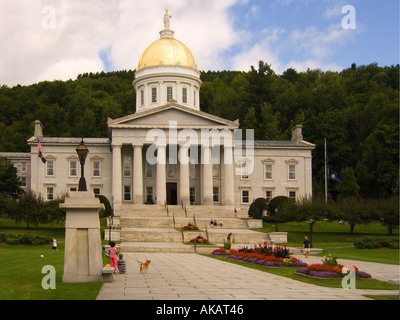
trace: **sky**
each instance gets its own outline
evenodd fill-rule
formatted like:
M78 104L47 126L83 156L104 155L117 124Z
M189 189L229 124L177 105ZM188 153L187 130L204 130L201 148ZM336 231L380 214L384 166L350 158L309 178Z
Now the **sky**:
M252 65L257 68L259 59L269 63L276 74L282 74L287 68L293 68L300 72L312 69L339 71L350 67L353 62L359 65L376 63L380 66L399 64L399 0L145 0L0 0L0 85L14 86L18 84L27 85L43 81L76 79L77 75L88 72L112 71L136 68L141 54L150 43L159 38L159 32L163 27L163 16L166 8L172 16L170 26L175 32L175 38L186 44L195 56L198 68L203 71L231 70L248 71Z

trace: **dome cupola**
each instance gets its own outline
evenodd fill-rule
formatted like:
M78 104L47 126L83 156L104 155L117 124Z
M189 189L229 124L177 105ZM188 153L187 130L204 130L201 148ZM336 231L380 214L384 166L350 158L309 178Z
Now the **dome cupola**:
M174 31L170 29L170 15L167 9L164 15L164 29L160 31L160 38L149 45L143 52L140 58L133 83L136 91L136 112L145 110L167 104L171 100L175 101L179 104L199 110L199 91L201 84L200 75L194 56L188 47L180 41L174 38Z

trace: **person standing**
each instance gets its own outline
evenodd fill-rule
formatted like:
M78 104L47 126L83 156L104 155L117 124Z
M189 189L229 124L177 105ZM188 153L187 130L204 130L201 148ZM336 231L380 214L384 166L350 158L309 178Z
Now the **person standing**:
M308 257L309 252L310 254L310 241L309 241L307 236L305 236L305 238L303 242L303 249L304 255L305 255L307 259Z
M110 248L108 250L110 258L110 267L114 267L114 273L118 273L117 253L118 251L115 247L115 242L111 242L110 244Z
M57 250L55 251L59 252L59 249L57 247L57 241L53 236L52 240L53 244L52 245L52 250Z

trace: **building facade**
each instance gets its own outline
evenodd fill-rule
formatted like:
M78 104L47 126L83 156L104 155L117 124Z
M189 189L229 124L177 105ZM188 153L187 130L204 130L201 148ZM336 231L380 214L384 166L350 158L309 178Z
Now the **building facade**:
M239 122L228 120L200 111L199 93L201 85L200 74L194 56L186 45L174 38L174 33L164 20L165 28L160 31L160 37L146 48L140 58L133 83L136 94L136 113L117 119L108 119L109 138L83 138L89 152L85 167L85 174L88 190L105 195L117 209L125 204L149 204L216 205L247 208L257 197L271 198L282 195L294 198L309 197L312 193L312 151L316 145L303 140L301 125L293 128L291 141L242 141L239 129ZM80 176L80 164L75 150L82 138L63 138L43 136L42 123L36 120L34 135L27 141L32 150L24 162L30 171L29 188L47 199L52 199L68 192L77 190ZM38 138L43 148L46 164L39 158Z

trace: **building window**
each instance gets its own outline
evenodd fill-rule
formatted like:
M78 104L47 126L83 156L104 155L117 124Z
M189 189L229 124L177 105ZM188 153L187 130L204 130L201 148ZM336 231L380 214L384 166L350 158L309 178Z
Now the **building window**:
M93 174L92 172L93 177L100 177L101 175L101 162L99 161L93 161Z
M153 87L152 90L152 103L156 103L157 101L157 88Z
M46 169L47 167L46 175L49 176L54 176L54 161L48 160L46 163Z
M196 189L194 188L190 188L190 203L193 204L196 202Z
M76 187L71 187L69 188L70 192L73 192L78 191L78 188Z
M144 104L144 90L140 90L140 101L142 107Z
M153 166L146 161L145 164L146 178L152 178L153 176Z
M27 170L26 162L22 162L21 165L21 172L26 172Z
M217 203L218 201L219 203L219 187L213 187L213 202Z
M220 176L220 165L218 164L212 164L212 168L213 178L219 178Z
M249 198L250 200L249 190L242 190L241 199L243 204L247 204L250 202Z
M271 180L272 178L272 164L266 164L265 167L265 179L267 180Z
M125 157L124 160L123 175L126 177L130 177L131 175L131 158L129 157Z
M270 201L271 200L273 196L272 195L272 191L270 190L266 190L265 193L265 197L267 201Z
M296 166L294 164L290 164L289 167L289 180L295 180L296 178L295 170Z
M196 179L196 166L195 164L189 163L189 179Z
M97 187L94 187L93 190L94 195L101 195L101 188Z
M22 178L21 176L21 185L22 187L26 187L27 185L27 177L23 176Z
M124 200L126 201L130 201L131 199L131 187L129 186L124 186Z
M46 199L49 200L53 200L54 198L54 187L47 187L46 190Z
M169 178L173 178L175 175L175 165L173 164L168 163L167 166L167 177Z
M69 164L69 174L72 178L73 177L77 176L77 162L75 161L70 161Z
M183 103L187 103L187 88L182 88L182 101Z
M153 195L153 188L151 185L150 187L146 187L146 204L154 204Z
M167 87L167 101L172 100L173 98L173 94L172 87Z
M296 191L293 191L289 190L288 195L289 198L296 199Z

